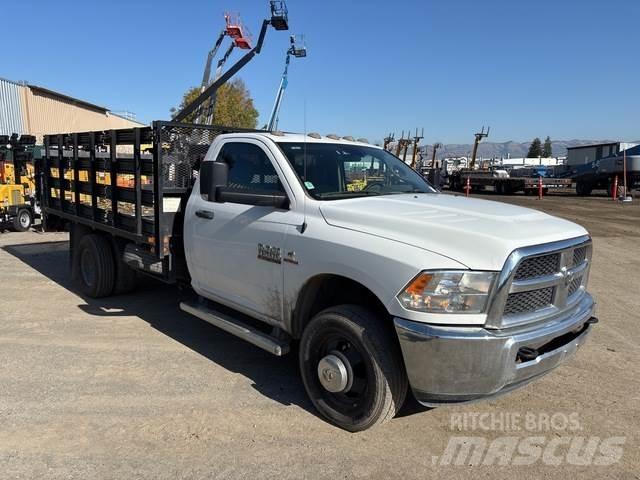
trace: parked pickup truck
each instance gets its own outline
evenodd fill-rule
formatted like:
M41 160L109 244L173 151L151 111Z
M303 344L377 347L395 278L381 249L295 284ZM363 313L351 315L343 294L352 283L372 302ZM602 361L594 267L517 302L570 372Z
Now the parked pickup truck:
M40 177L45 229L70 229L71 269L81 291L94 298L132 290L137 271L188 288L181 309L276 355L284 355L296 344L302 380L310 399L323 417L346 430L360 431L392 418L402 406L409 388L419 403L429 406L475 401L508 392L542 376L571 356L585 341L596 322L593 299L586 289L592 253L591 238L582 226L533 210L438 192L398 158L379 147L345 138L247 131L155 121L153 127L47 136Z

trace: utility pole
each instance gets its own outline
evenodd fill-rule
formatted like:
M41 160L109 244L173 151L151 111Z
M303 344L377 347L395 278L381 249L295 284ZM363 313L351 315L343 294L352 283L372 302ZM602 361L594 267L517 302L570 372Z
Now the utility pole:
M414 137L413 138L413 152L412 157L411 166L414 170L416 167L416 162L417 148L420 141L420 140L424 138L424 129L423 127L420 135L418 135L418 130L416 127L416 133Z
M490 127L488 127L486 133L485 133L483 125L481 132L474 133L475 139L471 162L468 168L473 169L475 166L476 158L478 146L481 141L489 135Z

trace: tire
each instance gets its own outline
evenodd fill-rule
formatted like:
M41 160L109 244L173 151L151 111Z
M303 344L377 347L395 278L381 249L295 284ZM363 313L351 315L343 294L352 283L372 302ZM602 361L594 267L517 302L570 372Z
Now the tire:
M462 191L463 187L462 189L461 177L457 175L454 175L450 177L450 186L451 190L458 191Z
M299 348L299 362L302 379L309 398L322 416L335 425L352 432L362 431L383 423L394 417L403 404L407 391L408 383L399 346L384 319L359 306L353 305L342 305L324 310L315 316L304 330ZM320 367L328 357L340 358L347 373L342 378L348 379L342 391L329 391L320 378ZM326 368L325 385L330 374Z
M13 228L15 231L22 232L28 231L32 225L33 219L31 213L28 209L23 208L18 210L17 214L13 220Z
M108 239L101 235L91 234L87 234L82 237L79 243L74 268L74 276L81 291L86 295L93 298L99 298L111 295L114 289L115 279L115 265L113 253Z
M589 196L591 193L593 188L591 184L589 184L586 182L582 181L578 181L576 184L576 192L578 196Z

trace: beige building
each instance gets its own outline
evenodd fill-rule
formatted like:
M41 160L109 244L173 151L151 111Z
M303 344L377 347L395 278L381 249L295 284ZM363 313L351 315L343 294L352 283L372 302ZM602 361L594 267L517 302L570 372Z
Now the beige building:
M14 82L0 78L0 135L10 135L14 133L35 135L40 143L44 134L50 134L127 128L145 126L138 122L111 112L106 108L41 87L24 83Z

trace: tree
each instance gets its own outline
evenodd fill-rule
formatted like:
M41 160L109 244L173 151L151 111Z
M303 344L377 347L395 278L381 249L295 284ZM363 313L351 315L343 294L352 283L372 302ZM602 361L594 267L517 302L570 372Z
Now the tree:
M251 129L256 128L259 114L255 108L249 92L244 83L241 79L237 78L230 82L223 84L217 91L216 101L214 113L213 124L241 128L247 128ZM200 87L192 87L186 91L178 108L171 108L172 117L200 95ZM183 122L194 122L197 120L196 115L197 110L185 118ZM204 102L203 107L204 109L209 102Z
M543 152L542 156L545 158L551 158L552 156L552 144L551 140L549 136L547 136L544 143Z
M541 138L535 137L537 138L534 138L530 146L529 150L527 154L527 158L537 158L541 156L542 156L542 143L540 139Z

